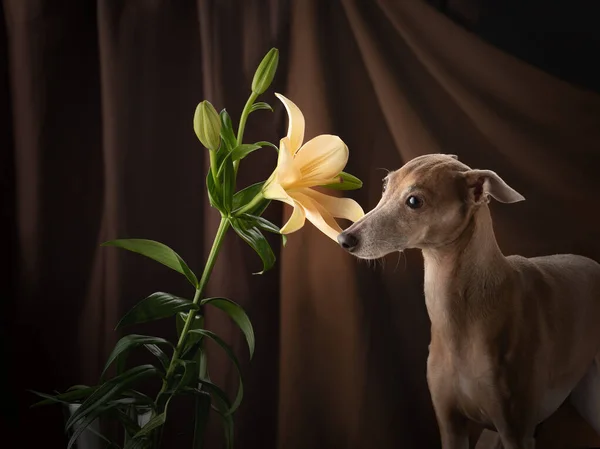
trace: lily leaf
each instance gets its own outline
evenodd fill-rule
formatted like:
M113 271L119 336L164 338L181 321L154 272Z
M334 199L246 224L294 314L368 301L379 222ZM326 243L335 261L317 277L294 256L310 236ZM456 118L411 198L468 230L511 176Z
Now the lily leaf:
M179 312L185 312L198 309L198 306L191 301L168 293L160 292L156 292L139 302L128 312L123 317L116 326L117 329L124 326L152 321L172 316Z
M241 160L251 153L261 148L261 145L255 144L241 144L233 149L231 153L231 157L233 161Z
M131 439L140 429L139 424L130 416L125 412L119 409L112 411L112 416L116 417L123 427L127 436ZM131 413L135 408L129 408Z
M223 140L226 144L229 151L231 151L236 145L237 140L234 132L232 122L230 117L225 108L220 112L221 124L221 136Z
M234 214L239 209L244 206L260 193L264 184L264 181L252 185L241 190L236 193L233 198L232 209ZM270 200L264 199L247 212L256 215L261 215L269 204Z
M207 181L206 179L208 196L211 206L222 212L224 210L221 197L213 179L212 173L209 169L207 176Z
M122 374L107 381L103 384L87 398L79 408L71 415L66 424L67 429L71 427L76 423L81 421L86 416L103 406L120 395L124 391L130 388L133 383L157 374L157 369L152 365L142 365L130 369Z
M268 103L264 102L257 102L253 104L250 110L250 113L259 110L269 110L273 113L273 109Z
M79 388L73 389L64 393L55 395L50 395L32 390L32 393L45 399L30 406L33 407L58 403L68 404L72 404L85 399L95 392L99 388L96 386L89 387L85 386L78 386Z
M216 405L212 407L214 410L224 414L228 413L232 407L231 403L226 394L222 389L207 379L200 379L201 386L202 390L198 389L194 389L194 394L198 394L204 391L210 394L214 400Z
M210 305L223 311L234 321L243 333L247 342L251 358L253 357L255 346L255 338L252 324L242 307L236 303L226 298L215 297L217 298L208 298L201 301L201 306Z
M219 397L215 395L213 398L217 404L215 408L221 419L222 424L225 436L226 449L232 449L233 447L234 431L233 433L234 427L233 418L231 414L227 413L228 404Z
M251 246L260 257L263 263L263 271L254 274L261 274L272 268L275 262L275 256L272 249L264 236L259 229L249 224L247 220L236 218L232 218L230 221L233 228L238 235Z
M152 442L150 438L148 437L141 437L139 438L134 438L130 439L123 449L148 449L152 446Z
M133 438L134 440L148 435L154 430L163 425L166 421L166 413L164 412L155 416L143 426Z
M102 405L92 410L91 410L89 414L85 415L82 419L74 429L70 439L67 446L67 449L71 449L76 442L79 437L98 417L115 406L108 405Z
M198 281L195 275L189 268L182 258L173 250L167 246L159 242L145 239L119 239L103 243L101 246L112 246L122 248L143 255L156 261L184 275L194 287L198 287Z
M270 142L266 141L258 141L260 142L256 142L255 145L259 145L262 147L269 146L273 148L277 151L279 151L279 148L274 144Z
M248 214L241 215L248 220L260 229L269 232L281 235L282 241L284 247L287 241L287 236L281 233L279 227L273 223L262 217Z
M184 388L185 387L196 387L198 380L198 364L196 361L188 360L182 360L180 359L176 362L183 367L183 373L177 386L176 391Z
M192 333L196 333L212 340L220 346L226 353L235 366L238 373L239 381L239 385L237 394L235 399L231 407L226 414L231 414L238 408L241 403L243 396L243 383L241 373L241 368L237 359L233 351L229 345L217 335L211 331L198 329L190 331Z
M205 432L209 417L211 405L211 398L210 394L200 391L199 391L195 398L195 419L193 443L192 448L195 449L203 449Z
M200 335L190 334L188 333L187 341L181 355L181 359L187 359L189 354L200 341L203 337ZM184 313L182 312L177 315L176 320L177 333L178 337L180 337L189 313ZM191 325L190 330L197 329L203 329L204 325L204 317L199 315L195 315Z
M147 344L162 344L171 346L170 342L162 338L150 336L131 334L123 337L117 342L105 365L105 366L101 375L101 379L103 379L107 370L114 361L128 351L136 347Z
M144 344L144 347L159 360L164 374L168 369L170 362L169 358L167 355L158 345L154 344Z
M350 174L345 172L341 172L338 176L340 182L324 185L321 187L337 190L353 190L360 189L363 185L362 181L358 178Z

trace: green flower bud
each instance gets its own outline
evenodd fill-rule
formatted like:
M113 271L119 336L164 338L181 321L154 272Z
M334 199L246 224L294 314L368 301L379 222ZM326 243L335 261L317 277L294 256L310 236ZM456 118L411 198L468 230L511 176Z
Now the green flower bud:
M252 92L259 95L265 92L272 82L276 72L279 60L279 56L278 49L272 48L263 59L259 65L255 73L252 84Z
M337 182L321 186L323 187L338 190L353 190L360 189L363 185L362 181L358 178L350 174L345 172L341 172L336 178Z
M198 138L205 147L212 151L218 150L220 146L220 141L221 121L219 115L211 103L205 100L199 103L195 111L193 122L194 130Z

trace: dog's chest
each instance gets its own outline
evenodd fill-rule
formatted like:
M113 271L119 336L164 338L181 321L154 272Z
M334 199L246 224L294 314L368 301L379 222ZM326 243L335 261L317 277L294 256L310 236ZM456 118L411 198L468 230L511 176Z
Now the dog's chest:
M449 350L444 343L437 346L432 343L428 364L428 375L432 397L435 402L438 392L451 392L452 400L466 416L472 420L488 427L492 428L492 422L489 411L485 408L485 404L493 403L493 399L497 392L498 387L490 359L484 352L475 346L471 346L460 351L455 349Z

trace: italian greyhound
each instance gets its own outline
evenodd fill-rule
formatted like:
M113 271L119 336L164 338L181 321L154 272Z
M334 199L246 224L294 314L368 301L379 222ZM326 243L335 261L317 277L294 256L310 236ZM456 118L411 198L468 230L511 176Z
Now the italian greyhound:
M568 398L595 430L600 434L600 264L588 258L575 255L557 255L529 258L503 255L496 242L488 202L493 198L503 203L523 202L524 197L508 185L494 171L470 169L453 155L431 154L415 158L384 178L382 198L375 208L339 235L337 240L343 248L359 258L372 259L409 248L421 248L424 260L424 287L426 306L431 322L431 339L427 364L427 380L440 432L443 449L469 449L468 425L471 421L497 432L504 449L535 448L534 433L537 425L547 418Z

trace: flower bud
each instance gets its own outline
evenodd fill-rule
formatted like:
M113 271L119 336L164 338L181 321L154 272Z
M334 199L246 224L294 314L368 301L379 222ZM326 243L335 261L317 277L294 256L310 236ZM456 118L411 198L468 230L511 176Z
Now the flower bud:
M255 73L252 84L252 92L259 95L265 92L272 82L276 72L279 60L279 54L277 48L272 48L263 59L259 65Z
M345 172L341 172L336 178L337 182L335 183L324 185L322 187L338 190L353 190L360 189L363 185L362 181L358 178L350 174Z
M194 116L193 122L194 130L198 138L205 147L212 151L215 151L219 149L221 138L220 139L221 121L219 115L211 103L205 100L198 104Z

